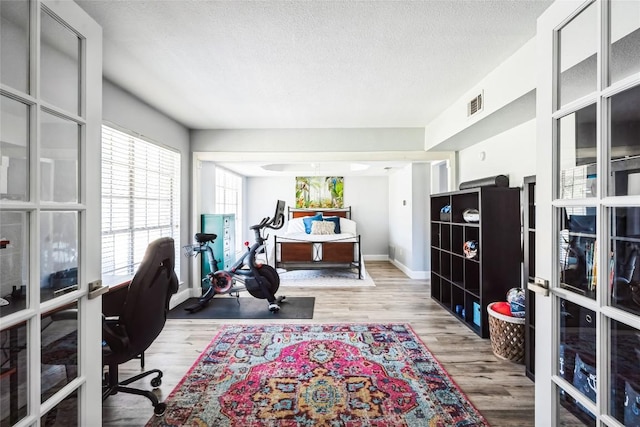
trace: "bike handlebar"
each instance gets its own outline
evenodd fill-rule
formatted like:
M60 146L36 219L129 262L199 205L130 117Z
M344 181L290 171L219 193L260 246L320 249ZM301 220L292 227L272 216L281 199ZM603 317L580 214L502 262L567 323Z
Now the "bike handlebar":
M284 212L285 202L279 199L276 205L276 210L273 218L269 217L263 218L261 222L258 224L251 226L250 229L255 230L260 230L264 228L279 229L283 227L285 220L284 216Z

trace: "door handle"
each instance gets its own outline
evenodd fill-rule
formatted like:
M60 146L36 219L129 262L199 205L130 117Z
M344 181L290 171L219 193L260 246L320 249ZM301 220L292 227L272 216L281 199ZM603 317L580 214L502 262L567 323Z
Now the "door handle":
M109 290L109 287L102 284L102 280L97 280L90 283L89 284L89 292L88 297L89 299L93 299L98 297L105 293Z
M535 277L533 282L527 282L527 289L544 296L549 296L549 281L541 278Z

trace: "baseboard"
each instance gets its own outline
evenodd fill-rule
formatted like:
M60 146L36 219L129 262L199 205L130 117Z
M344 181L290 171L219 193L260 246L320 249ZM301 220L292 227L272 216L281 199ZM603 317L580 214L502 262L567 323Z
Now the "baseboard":
M365 261L389 261L389 259L388 255L363 255L364 262Z
M186 288L171 297L169 308L171 309L185 301L191 297L193 289L189 288ZM199 296L201 295L196 295Z
M388 260L395 266L408 276L408 277L412 279L419 280L428 279L430 276L430 271L414 271L410 269L403 264L394 259Z

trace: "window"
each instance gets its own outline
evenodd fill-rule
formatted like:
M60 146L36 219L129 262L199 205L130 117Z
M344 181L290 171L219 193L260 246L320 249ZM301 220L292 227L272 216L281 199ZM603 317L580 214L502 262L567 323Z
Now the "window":
M220 167L215 167L215 213L222 214L235 214L235 235L236 243L235 247L239 251L243 248L242 241L242 231L243 227L242 216L242 177L225 169Z
M180 166L180 154L174 151L103 125L102 130L102 275L133 275L142 259L149 242L161 237L172 237L176 243L176 261L175 271L179 276L180 266Z

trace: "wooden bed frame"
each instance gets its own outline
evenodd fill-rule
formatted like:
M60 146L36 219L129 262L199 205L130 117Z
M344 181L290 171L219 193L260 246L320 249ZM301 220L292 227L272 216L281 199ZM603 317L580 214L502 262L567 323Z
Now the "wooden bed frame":
M284 236L275 236L275 267L289 270L329 268L336 268L357 269L358 278L363 280L362 271L361 237L359 234L348 241L313 241L313 236L309 235L309 241L295 241L289 240ZM288 207L288 219L317 215L315 214L322 211L323 216L337 216L351 220L351 208L335 209L303 209Z

